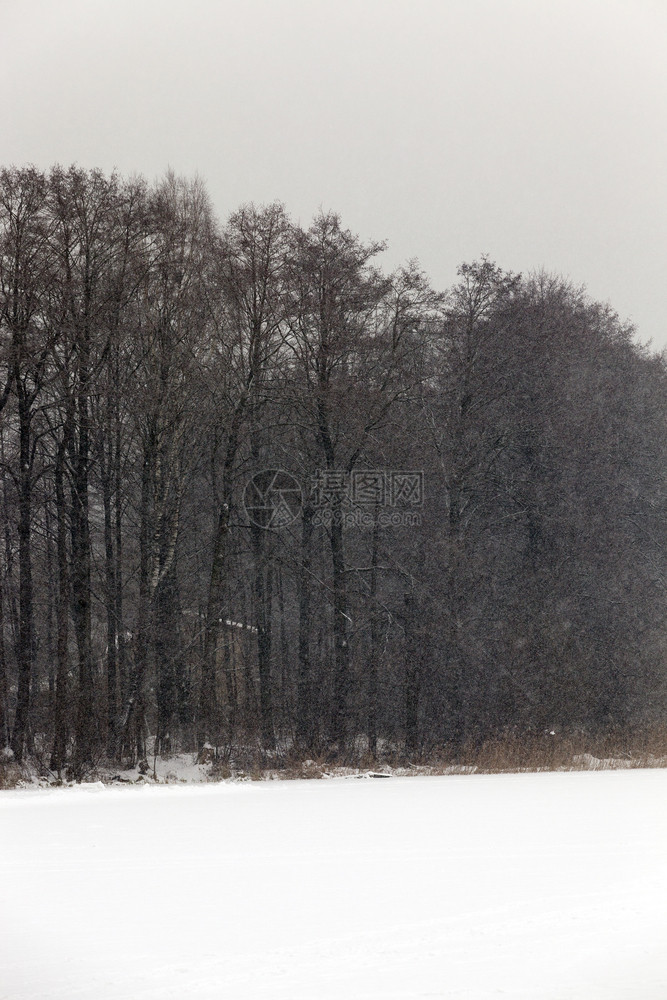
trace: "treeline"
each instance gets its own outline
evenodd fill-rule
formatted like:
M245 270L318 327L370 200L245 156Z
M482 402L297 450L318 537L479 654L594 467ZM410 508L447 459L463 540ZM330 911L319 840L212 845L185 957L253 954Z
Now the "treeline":
M79 775L95 761L143 758L150 734L159 753L259 739L267 750L289 741L308 751L336 752L363 738L374 755L384 740L411 755L445 744L456 747L509 730L521 734L559 726L601 730L649 723L665 705L666 437L666 362L639 346L615 314L556 277L509 275L487 259L461 267L455 288L437 294L414 262L389 275L375 265L383 245L363 242L330 213L320 213L307 230L291 221L281 205L243 207L219 227L202 184L168 175L156 185L95 171L25 168L0 172L0 738L18 761L31 752L57 771L68 765Z

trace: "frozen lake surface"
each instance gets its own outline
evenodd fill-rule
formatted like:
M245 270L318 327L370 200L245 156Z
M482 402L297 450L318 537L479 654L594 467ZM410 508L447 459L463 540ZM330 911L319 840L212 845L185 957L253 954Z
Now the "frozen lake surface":
M412 1000L416 998L550 1000L663 1000L667 995L667 770L630 771L220 784L216 785L103 788L0 792L0 996L5 1000L256 1000Z

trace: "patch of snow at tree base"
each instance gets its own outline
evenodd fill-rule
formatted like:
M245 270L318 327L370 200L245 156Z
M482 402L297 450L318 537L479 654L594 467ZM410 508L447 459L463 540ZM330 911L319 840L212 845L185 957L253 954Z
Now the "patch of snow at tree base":
M5 1000L256 1000L408 1000L425 996L477 1000L504 996L524 1000L660 1000L667 996L667 771L635 770L354 781L338 780L183 786L94 787L92 795L76 789L0 793L0 996Z

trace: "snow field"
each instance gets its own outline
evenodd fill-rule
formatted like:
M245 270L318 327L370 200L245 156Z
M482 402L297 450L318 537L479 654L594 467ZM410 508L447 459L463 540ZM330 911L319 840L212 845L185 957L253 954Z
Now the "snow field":
M377 781L333 780L181 786L82 787L0 793L0 997L4 1000L245 1000L411 1000L422 996L477 1000L503 996L524 1000L660 1000L667 997L667 770L636 770L405 778Z

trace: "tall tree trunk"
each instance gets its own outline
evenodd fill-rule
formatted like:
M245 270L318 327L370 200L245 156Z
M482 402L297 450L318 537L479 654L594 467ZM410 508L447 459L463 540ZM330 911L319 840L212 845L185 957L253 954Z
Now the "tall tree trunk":
M59 773L65 764L68 735L68 720L67 716L69 697L68 686L68 640L70 593L67 551L67 516L63 478L64 472L65 444L64 440L57 452L55 466L56 526L57 597L56 614L57 627L56 650L56 678L54 712L54 738L51 756L51 768Z
M271 673L272 636L272 593L273 587L271 559L265 569L265 544L264 529L253 524L251 530L254 564L254 602L257 633L257 648L261 733L262 743L265 748L270 749L275 746Z
M118 637L118 625L116 617L116 583L115 576L116 566L114 548L112 502L111 458L101 470L102 497L104 514L105 587L107 634L107 702L106 735L107 752L110 758L114 759L116 755L116 741L118 706L118 682L117 657L119 644Z
M343 536L342 513L340 499L336 497L333 503L330 539L332 562L333 615L333 631L335 662L334 685L330 737L342 751L347 736L350 684L350 662L347 625L349 620L347 598Z
M379 540L379 528L378 509L376 505L372 539L370 591L369 597L370 611L370 643L368 673L368 738L369 752L373 758L377 758L378 712L378 670L379 648L379 615L377 605L378 550Z
M151 497L152 475L154 459L153 442L149 441L146 446L142 467L140 510L140 554L139 595L134 640L134 664L127 717L127 726L132 749L139 759L143 759L146 753L145 742L145 681L148 663L151 608L150 593L150 566L151 546L154 535Z
M237 655L232 656L232 649L234 642L233 632L228 631L224 639L222 651L226 693L228 706L227 719L228 737L230 744L235 740L238 710L238 690L236 672L236 665Z
M174 727L178 722L178 692L182 689L184 672L182 642L179 624L180 614L178 595L178 586L175 563L172 564L158 586L155 596L154 635L154 643L157 678L157 753L170 753L174 746Z
M46 629L46 654L48 674L48 703L49 713L52 721L55 708L55 661L53 644L54 626L54 578L53 555L53 543L49 500L47 499L44 506L45 530L46 576L47 600Z
M211 569L204 635L204 653L202 665L197 722L197 741L200 748L207 741L217 741L220 718L220 713L217 692L217 656L224 597L224 572L227 537L229 526L229 504L227 499L219 505Z
M116 397L114 411L114 457L113 468L114 484L113 488L114 500L114 574L114 614L118 644L116 661L119 683L121 703L125 704L129 696L129 674L127 662L127 637L123 622L123 567L122 563L123 549L122 508L123 487L121 446L122 442L122 434L120 414ZM116 738L116 754L120 753L119 734Z
M462 749L466 736L467 723L464 699L464 664L460 630L464 611L464 601L460 583L460 574L464 540L461 528L460 497L458 488L454 487L450 490L449 521L449 559L446 576L448 608L446 661L447 667L446 691L451 721L449 735L449 743L457 750Z
M293 714L291 688L289 643L285 609L282 571L279 568L277 572L277 584L276 589L278 604L278 617L280 632L280 675L281 709L280 724L282 733L293 733Z
M10 735L7 672L6 654L4 630L4 593L2 567L0 562L0 741L2 748L9 746Z
M301 555L299 567L298 597L299 603L297 708L296 732L298 743L304 747L310 747L314 737L314 723L311 661L310 646L312 626L311 614L313 510L310 505L304 505L302 512Z
M334 645L334 669L332 707L329 736L332 742L342 751L347 735L350 682L350 661L347 626L349 619L348 613L344 547L342 495L336 490L332 497L331 509L330 546L332 562L333 619L332 626ZM323 364L319 375L320 385L317 405L318 435L327 470L332 473L336 471L336 460L327 402L328 386L326 380L326 365Z
M17 656L18 674L17 702L11 746L16 760L21 763L29 737L32 664L33 658L33 594L31 552L32 477L31 466L31 437L30 433L31 413L23 391L19 391L19 507L18 530L19 552L19 626Z
M7 594L7 608L9 620L9 628L12 647L16 650L18 643L18 634L19 630L18 621L18 612L14 593L14 589L11 585L14 571L14 554L10 526L15 519L10 513L7 492L7 477L3 477L3 504L5 567L5 578L9 583ZM4 435L2 426L0 424L0 460L4 466L6 462L4 446Z
M94 698L91 628L91 564L88 486L89 476L90 440L88 335L85 331L82 341L77 402L78 441L75 449L72 485L72 564L71 579L73 619L78 655L78 685L75 762L78 773L92 762L96 737L96 722Z
M414 595L411 591L406 593L404 597L405 613L405 708L406 754L413 757L419 749L419 706L420 684L420 649L416 634L416 612Z

